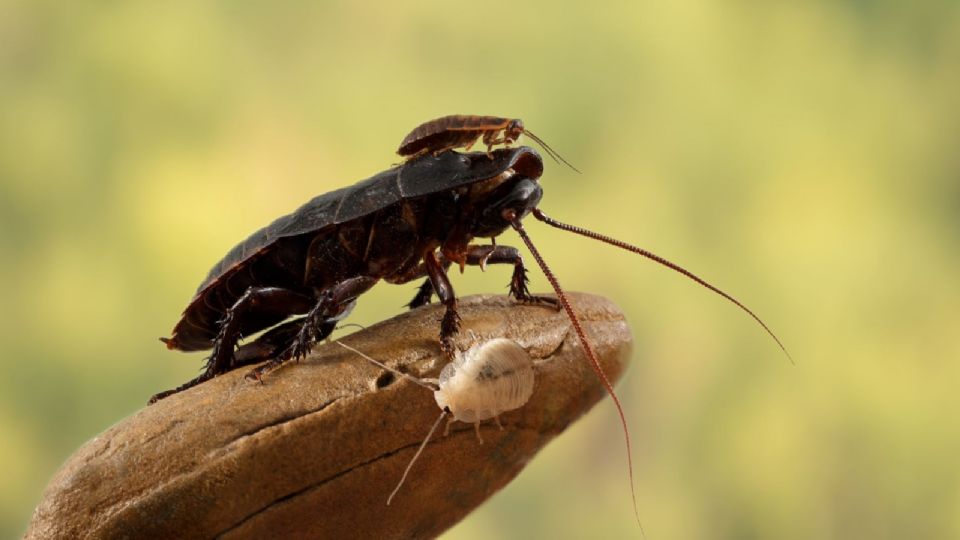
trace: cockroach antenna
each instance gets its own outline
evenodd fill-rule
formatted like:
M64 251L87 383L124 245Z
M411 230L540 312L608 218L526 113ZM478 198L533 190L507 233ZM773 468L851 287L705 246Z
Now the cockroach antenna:
M559 163L561 162L577 173L582 174L580 170L579 170L565 159L545 142L526 128L523 133L543 148L551 158Z
M704 287L723 297L737 306L755 320L777 344L791 363L795 365L794 360L782 342L766 324L751 310L735 298L682 267L646 250L611 237L576 226L560 222L546 215L539 208L535 208L531 210L535 218L553 227L603 242L640 255L679 273L689 278Z
M504 216L510 221L512 226L521 237L556 293L559 301L571 322L590 362L606 390L613 400L622 424L626 445L631 496L635 516L642 535L645 537L637 506L632 463L632 448L627 423L622 405L610 381L603 370L587 339L581 324L558 281L532 242L515 213L511 217L512 210L507 210Z

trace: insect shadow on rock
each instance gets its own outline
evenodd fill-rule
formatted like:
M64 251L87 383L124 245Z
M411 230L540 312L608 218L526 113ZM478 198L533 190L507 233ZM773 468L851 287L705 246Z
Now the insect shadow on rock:
M460 148L469 150L481 136L489 154L496 143L508 145L516 142L524 134L543 148L551 158L566 165L579 174L581 172L568 162L541 139L525 127L521 119L491 116L469 115L449 115L425 122L415 128L403 139L397 153L402 156L412 158L429 153L438 154L448 150Z
M437 379L418 378L390 367L341 341L335 341L341 346L359 355L378 366L433 391L441 413L406 468L398 484L387 500L388 506L404 482L413 465L426 446L442 420L449 415L444 437L448 433L450 425L455 421L473 423L478 442L484 444L480 434L480 423L484 420L493 419L502 431L499 414L519 408L526 404L532 395L534 384L533 361L527 351L514 341L504 338L495 338L477 344L462 352L457 352L453 361L445 365Z
M599 240L641 255L681 273L736 304L758 322L786 353L780 341L760 318L734 298L677 265L630 244L549 218L538 207L543 191L538 180L543 171L543 161L533 149L524 146L485 153L429 152L356 184L314 198L293 213L279 218L235 247L209 273L168 338L161 338L168 348L186 351L213 349L200 375L179 387L153 396L151 403L236 368L266 361L247 375L261 381L263 375L287 361L305 357L316 342L325 338L354 307L357 298L382 280L396 285L427 276L409 305L410 309L426 305L435 293L445 308L440 324L440 346L452 358L460 325L456 296L446 272L449 266L508 264L514 266L508 291L517 301L565 309L588 359L615 404L624 431L635 511L631 445L623 409L559 283L534 246L521 221L528 213L551 226ZM553 287L557 298L535 296L529 292L526 266L517 248L496 244L494 239L511 227L517 231ZM252 342L237 347L241 338L267 330ZM472 243L476 238L490 238L490 244Z

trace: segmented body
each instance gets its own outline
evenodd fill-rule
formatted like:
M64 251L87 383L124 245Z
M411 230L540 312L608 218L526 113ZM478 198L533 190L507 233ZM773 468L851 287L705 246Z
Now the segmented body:
M429 151L438 152L443 150L468 146L483 135L486 141L494 141L498 133L503 132L503 139L495 142L513 142L525 131L521 120L492 116L468 115L449 115L426 122L416 127L403 139L397 152L400 156L415 156Z
M532 395L534 383L533 363L528 353L514 341L503 338L496 338L473 347L458 356L442 370L439 379L439 389L433 394L440 409L448 409L456 421L474 423L495 417L504 412L516 409L527 403Z
M187 351L211 349L225 314L249 288L275 286L301 292L306 300L281 312L261 311L243 321L241 334L250 335L279 323L292 315L305 313L313 306L309 300L322 290L346 278L365 275L395 283L419 263L422 253L452 228L468 198L463 196L474 187L486 189L484 180L500 178L505 171L516 171L537 179L542 172L542 161L530 148L496 151L493 161L483 154L446 154L405 163L351 186L321 195L256 232L235 247L211 269L177 323L170 338L164 340L168 348Z
M509 145L517 141L524 134L539 145L556 161L564 164L579 173L580 171L561 156L535 134L526 129L521 119L490 116L468 115L449 115L426 122L415 128L403 139L397 152L399 155L411 158L430 153L437 155L445 151L460 148L469 149L480 137L489 154L494 145L501 144Z

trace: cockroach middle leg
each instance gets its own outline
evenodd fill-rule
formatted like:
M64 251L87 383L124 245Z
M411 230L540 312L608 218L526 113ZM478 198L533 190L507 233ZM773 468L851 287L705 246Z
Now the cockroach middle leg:
M512 140L503 135L503 130L492 130L484 133L482 141L487 147L487 153L489 157L492 157L492 150L494 145L501 144L509 144Z
M407 305L408 308L413 309L430 303L434 292L434 288L429 277L421 283L415 296ZM395 281L397 283L401 283L405 281L411 280L421 276L426 273L425 266L415 269L410 275ZM443 268L444 272L448 271L452 261L445 260L441 260L441 264Z
M429 250L423 257L427 273L434 290L446 308L441 324L440 337L441 348L448 356L452 356L455 350L453 340L455 335L459 332L460 324L460 318L457 307L457 299L444 267L438 259L436 253Z
M275 358L290 347L297 337L307 317L297 317L265 332L255 340L239 347L234 353L234 366L237 367L269 360Z
M281 320L292 310L302 312L308 309L312 301L309 297L291 290L277 287L263 287L261 288L250 288L227 311L222 322L210 357L207 364L207 370L216 375L232 369L234 361L234 352L248 319L273 319Z
M298 361L308 355L314 343L325 338L333 331L344 312L350 310L355 299L375 285L378 280L367 276L361 276L345 280L322 292L318 301L303 319L296 337L288 348L267 363L252 370L245 377L262 381L262 376L276 369L291 358Z
M303 334L305 325L310 324L307 316L290 322L291 329L284 328L285 332L292 335L283 346L277 347L271 355L260 359L269 361L251 370L245 375L245 379L255 380L263 384L263 377L279 368L287 361L294 357L293 351ZM328 337L336 328L339 319L334 318L320 322L312 332L313 344ZM240 348L238 354L243 352L244 347L255 345L255 342ZM255 361L255 359L251 359L248 363ZM256 351L252 349L251 354Z

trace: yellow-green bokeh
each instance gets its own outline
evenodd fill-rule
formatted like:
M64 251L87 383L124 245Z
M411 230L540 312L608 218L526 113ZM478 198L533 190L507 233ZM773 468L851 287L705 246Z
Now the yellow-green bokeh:
M143 405L147 396L193 376L203 357L167 352L155 338L166 334L210 265L247 234L319 193L365 178L399 160L393 153L404 133L423 120L449 113L515 115L585 172L579 176L548 161L542 207L557 217L638 243L686 265L754 307L782 336L798 361L794 368L750 319L707 291L636 257L532 223L529 230L567 288L607 294L625 310L637 337L633 365L620 387L632 431L639 507L649 538L960 538L960 391L960 5L953 1L673 2L431 2L73 2L0 0L0 399L0 538L21 534L47 480L76 446ZM514 483L449 533L450 538L570 538L635 536L621 435L613 408L606 402L548 447ZM366 323L396 314L413 288L382 285L363 298L354 320ZM507 269L454 277L458 294L504 291Z

